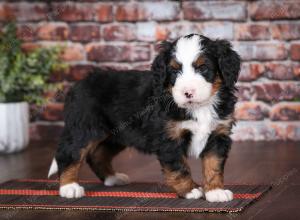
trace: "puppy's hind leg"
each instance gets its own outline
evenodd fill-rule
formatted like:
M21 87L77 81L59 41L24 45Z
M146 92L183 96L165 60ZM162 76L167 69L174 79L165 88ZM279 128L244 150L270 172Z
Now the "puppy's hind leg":
M85 148L77 149L70 152L70 153L64 152L64 156L60 157L57 154L56 158L59 171L59 178L60 186L59 193L61 197L70 198L79 198L83 196L84 196L84 188L78 184L78 176L80 168L86 157L88 151L96 146L100 142L98 141L90 141ZM74 154L79 155L78 159L72 159L74 158ZM65 155L71 153L72 155ZM76 155L75 158L77 157Z
M87 162L93 171L97 176L97 177L103 181L105 186L123 185L127 184L130 182L129 178L126 174L120 173L115 172L112 166L112 161L115 156L120 152L126 148L126 147L115 143L111 143L108 139L97 146L97 147L90 151L89 152L87 156Z
M67 167L66 168L62 173L60 176L60 186L59 193L61 197L72 198L79 198L83 196L84 196L84 188L78 184L78 173L81 165L81 161L80 161L73 163Z

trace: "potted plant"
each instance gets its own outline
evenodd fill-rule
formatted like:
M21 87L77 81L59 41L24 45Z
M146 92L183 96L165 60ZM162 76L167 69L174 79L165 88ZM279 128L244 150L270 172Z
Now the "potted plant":
M27 53L22 51L21 44L22 42L17 38L16 29L16 25L13 23L9 23L4 28L0 36L0 152L5 153L17 152L25 148L29 141L29 103L39 104L43 104L43 93L47 90L54 88L54 84L48 84L51 72L67 67L59 58L61 48L57 47L47 48L39 48L33 51Z

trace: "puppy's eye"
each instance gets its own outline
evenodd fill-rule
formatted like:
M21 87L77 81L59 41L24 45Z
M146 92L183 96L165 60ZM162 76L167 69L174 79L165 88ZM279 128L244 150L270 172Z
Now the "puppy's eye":
M173 58L170 62L170 64L169 64L172 69L176 70L180 70L182 66L180 63L179 63L174 59Z
M208 69L207 65L203 64L199 65L193 65L196 71L202 72L206 72Z
M194 68L198 70L204 68L205 64L205 60L204 57L200 56L192 63L194 64L192 64Z

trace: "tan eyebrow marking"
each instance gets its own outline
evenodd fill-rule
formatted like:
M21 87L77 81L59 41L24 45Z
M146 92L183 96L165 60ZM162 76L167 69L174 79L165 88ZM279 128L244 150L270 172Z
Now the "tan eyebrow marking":
M204 64L205 64L205 60L203 56L199 56L196 61L193 62L193 66L195 67L199 67Z
M170 66L174 69L178 70L182 68L180 67L183 66L174 59L173 58L170 62Z

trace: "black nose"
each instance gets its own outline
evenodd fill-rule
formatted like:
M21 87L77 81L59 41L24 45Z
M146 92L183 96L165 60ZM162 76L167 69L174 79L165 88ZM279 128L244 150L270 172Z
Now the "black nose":
M189 99L193 97L193 94L189 92L185 92L184 95L187 96L185 97Z

